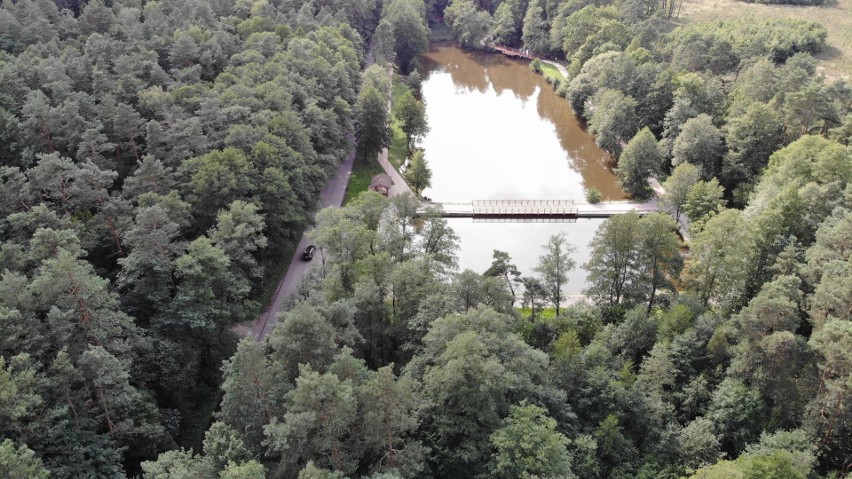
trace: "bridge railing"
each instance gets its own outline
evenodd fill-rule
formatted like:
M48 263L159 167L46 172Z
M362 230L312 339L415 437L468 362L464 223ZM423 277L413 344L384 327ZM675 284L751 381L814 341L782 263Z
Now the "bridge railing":
M474 216L471 220L475 223L577 223L577 217L557 216L538 216L516 217L494 216Z
M658 210L656 204L649 207L645 205L621 201L605 202L598 204L577 203L573 200L475 200L465 203L455 203L437 204L442 216L447 217L470 218L504 218L525 221L521 218L541 218L552 217L556 221L567 218L605 218L610 216L632 212L640 214L645 214Z
M474 206L560 206L573 207L575 204L574 200L475 200L470 203Z
M578 214L578 210L572 200L479 200L471 202L473 216L510 216L514 217L533 216L574 216Z

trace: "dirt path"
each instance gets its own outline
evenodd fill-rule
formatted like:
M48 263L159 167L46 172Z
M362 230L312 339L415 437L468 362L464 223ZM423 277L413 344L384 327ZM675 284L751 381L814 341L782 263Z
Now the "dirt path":
M387 174L390 176L394 184L390 189L389 196L394 196L408 193L413 194L413 192L406 182L393 165L390 164L388 160L388 149L386 148L379 153L377 160Z
M549 60L539 60L543 63L546 63L550 65L555 67L564 77L567 81L570 81L570 76L566 68L561 64L557 62Z
M378 155L377 160L384 170L391 178L394 184L390 189L389 196L394 196L408 193L413 194L413 192L405 180L396 169L389 161L389 148L384 148ZM392 66L388 65L388 73L390 80L390 86L389 97L387 105L387 110L389 114L389 121L392 114L393 82L394 75Z
M684 241L688 243L691 239L689 228L690 223L688 218L685 214L681 212L676 219L678 225L678 229ZM648 181L656 196L660 198L666 193L665 190L656 177L649 177Z

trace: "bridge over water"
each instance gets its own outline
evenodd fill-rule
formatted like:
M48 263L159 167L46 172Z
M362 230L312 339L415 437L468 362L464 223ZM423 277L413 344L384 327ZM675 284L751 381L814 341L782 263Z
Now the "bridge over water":
M493 47L496 51L502 54L510 57L527 59L528 60L541 59L542 57L526 50L522 50L509 47L504 45L498 44L494 44Z
M634 212L641 215L659 211L657 200L654 198L646 202L612 201L596 203L576 202L572 200L480 200L458 203L424 203L424 211L429 208L434 208L440 216L447 218L471 218L475 221L492 222L570 222L582 218L606 218L616 215Z

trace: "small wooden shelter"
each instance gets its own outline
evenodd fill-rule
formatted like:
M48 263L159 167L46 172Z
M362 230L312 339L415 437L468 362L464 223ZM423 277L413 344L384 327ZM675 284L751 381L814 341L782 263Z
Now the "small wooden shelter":
M369 189L377 192L385 196L389 195L391 186L395 185L394 184L390 176L384 173L375 175L372 179Z

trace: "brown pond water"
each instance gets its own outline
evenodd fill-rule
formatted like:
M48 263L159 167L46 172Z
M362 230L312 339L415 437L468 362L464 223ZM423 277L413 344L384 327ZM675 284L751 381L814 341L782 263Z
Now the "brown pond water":
M489 199L572 199L582 203L586 187L595 186L601 191L605 200L617 200L626 198L608 166L609 156L595 145L593 136L586 132L565 99L558 97L542 76L534 74L525 62L511 60L497 54L466 52L455 46L435 45L421 59L423 79L422 91L431 130L421 143L433 173L432 186L423 193L436 202L460 202ZM602 220L580 220L576 223L475 223L468 219L451 219L450 224L460 237L459 269L471 269L481 273L490 266L493 249L507 251L523 274L531 274L549 236L563 231L577 250L573 256L578 266L570 275L567 294L578 294L585 285L585 273L580 266L589 258L587 246Z
M431 130L422 143L433 172L432 187L423 193L436 201L462 201L492 199L572 199L583 202L585 188L595 186L603 193L604 199L617 200L625 197L608 165L609 156L595 144L593 136L584 130L565 99L558 97L542 76L530 71L527 62L511 60L501 55L466 52L454 46L434 46L421 60L424 81L422 89Z

